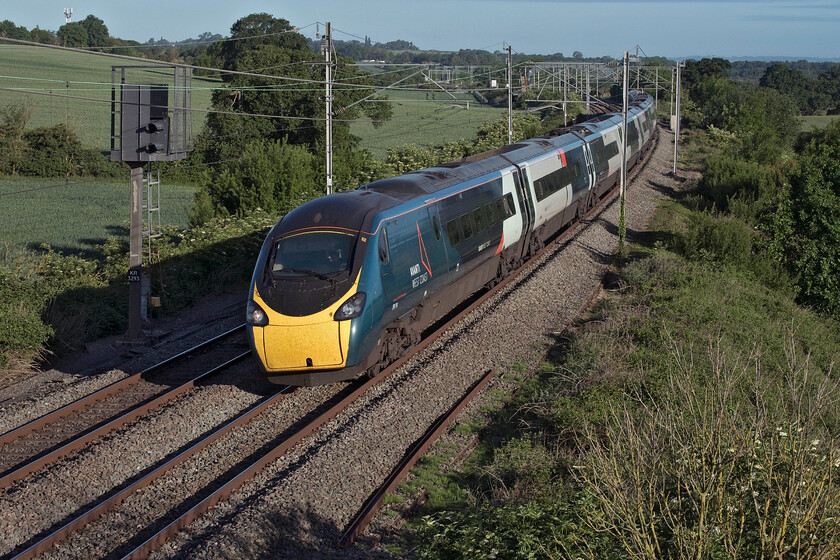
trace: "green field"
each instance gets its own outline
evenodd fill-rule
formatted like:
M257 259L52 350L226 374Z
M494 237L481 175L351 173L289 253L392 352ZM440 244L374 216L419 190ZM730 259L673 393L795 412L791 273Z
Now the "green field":
M37 47L0 45L0 88L25 89L30 91L17 92L0 89L0 106L21 102L32 103L35 109L28 128L47 126L66 123L75 130L83 144L103 151L110 149L111 97L112 65L138 65L142 63L109 57ZM221 82L195 76L192 81L191 105L193 109L209 109L211 89ZM132 69L127 75L127 80L143 83L172 83L172 72L159 69ZM204 120L206 112L193 112L193 134L197 133Z
M808 116L800 117L801 121L801 125L800 130L804 132L808 132L815 128L820 129L824 128L833 121L840 118L840 115L823 115L819 116Z
M351 132L362 139L362 147L369 149L378 157L385 157L387 147L396 147L408 144L414 144L420 146L433 145L465 138L472 139L480 126L486 122L502 118L507 115L507 109L478 104L472 95L464 94L455 94L456 99L444 92L390 91L388 95L393 104L393 118L378 128L374 128L372 122L358 122L351 124Z
M44 179L0 177L0 244L8 249L17 250L26 249L35 250L44 242L65 253L97 254L96 246L101 244L109 237L127 237L129 217L129 183L127 175L125 181L75 179L66 184L60 179ZM161 223L187 228L186 208L191 205L196 188L162 183L160 187Z

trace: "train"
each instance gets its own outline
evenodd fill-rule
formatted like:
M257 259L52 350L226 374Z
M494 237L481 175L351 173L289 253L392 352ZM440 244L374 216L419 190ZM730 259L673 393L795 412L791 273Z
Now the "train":
M470 157L366 184L354 190L339 192L306 202L284 216L269 231L258 255L248 295L246 324L252 352L263 374L273 383L312 387L365 375L374 376L420 341L422 333L483 287L494 286L539 250L554 235L597 205L621 178L622 113L607 113L571 126ZM637 90L631 93L627 119L627 161L630 168L652 144L656 126L654 103L649 94Z

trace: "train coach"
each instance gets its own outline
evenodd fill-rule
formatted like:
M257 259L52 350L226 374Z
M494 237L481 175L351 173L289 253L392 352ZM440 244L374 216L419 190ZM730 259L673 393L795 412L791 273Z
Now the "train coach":
M432 168L423 169L309 201L287 214L271 229L260 251L251 283L247 309L247 325L253 353L270 382L310 386L353 378L360 374L375 375L421 339L421 333L477 290L494 285L543 247L547 240L598 203L619 180L621 164L622 115L610 113L578 125ZM642 92L633 92L628 113L627 156L630 167L651 144L655 126L652 97Z

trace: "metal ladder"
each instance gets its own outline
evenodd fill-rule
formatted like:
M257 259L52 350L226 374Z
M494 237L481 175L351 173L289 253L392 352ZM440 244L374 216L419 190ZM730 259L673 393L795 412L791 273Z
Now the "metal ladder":
M142 202L142 209L146 214L146 218L143 232L143 252L146 262L146 266L150 266L152 261L152 253L151 240L155 238L161 237L162 233L160 211L160 167L158 163L150 162L143 177Z

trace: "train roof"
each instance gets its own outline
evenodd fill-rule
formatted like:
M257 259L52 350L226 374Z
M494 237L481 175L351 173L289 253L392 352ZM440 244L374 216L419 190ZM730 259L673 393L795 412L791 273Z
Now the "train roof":
M359 188L359 190L376 192L403 201L412 199L437 192L448 187L482 177L502 170L511 166L510 162L501 155L523 148L524 144L514 144L505 147L460 159L437 166L414 171L395 177L372 182Z
M399 200L374 192L354 190L339 192L308 201L290 212L282 219L282 236L290 233L319 227L321 226L352 231L359 231L369 227L374 213L399 205Z

